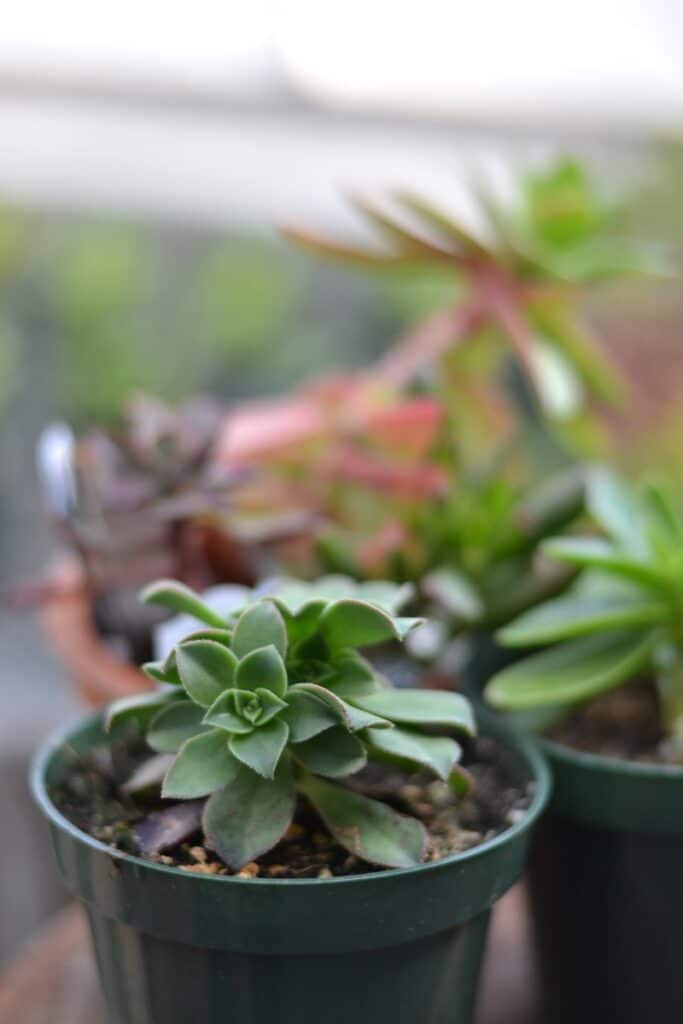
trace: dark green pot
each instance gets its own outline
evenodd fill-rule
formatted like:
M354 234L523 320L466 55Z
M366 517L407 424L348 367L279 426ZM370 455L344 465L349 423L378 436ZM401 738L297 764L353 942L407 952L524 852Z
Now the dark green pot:
M581 753L548 741L539 743L550 762L555 783L549 811L536 830L530 863L529 880L544 1011L542 1019L553 1024L669 1024L683 1018L683 768L638 764Z
M48 794L66 770L65 747L81 752L102 738L100 719L95 716L52 740L37 758L33 771L33 794L49 820L59 868L69 889L84 903L90 924L109 1024L271 1024L276 1021L304 1024L409 1024L465 1024L471 1020L490 908L518 877L524 865L530 830L549 796L549 773L541 756L526 740L514 738L498 725L490 731L511 750L521 778L536 780L536 791L529 812L507 832L476 849L412 869L325 880L250 880L191 874L120 853L80 832L59 813Z

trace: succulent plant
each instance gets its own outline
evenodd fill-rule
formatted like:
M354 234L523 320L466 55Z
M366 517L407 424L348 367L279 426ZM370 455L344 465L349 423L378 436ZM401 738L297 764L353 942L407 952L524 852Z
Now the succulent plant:
M456 737L472 736L476 729L468 702L457 694L422 690L395 690L356 649L403 638L421 621L397 615L411 589L381 582L356 583L343 577L327 577L311 584L281 580L274 592L254 599L224 620L188 588L174 581L161 581L145 589L142 598L194 616L205 626L178 643L164 661L147 664L144 670L164 688L159 692L117 702L109 710L108 727L111 732L133 720L143 729L149 746L160 755L174 755L162 783L162 797L182 801L208 797L202 819L206 842L235 870L274 847L291 822L298 794L310 802L338 843L367 862L402 868L419 863L424 858L426 834L421 823L344 785L344 780L362 770L369 760L384 761L411 770L427 770L464 794L470 781L459 763L462 749Z
M548 540L543 546L548 556L581 570L575 585L565 596L546 602L516 619L497 633L501 644L510 647L550 646L502 670L489 681L485 696L496 707L518 711L549 707L570 708L623 684L634 681L657 682L663 724L678 750L683 754L683 517L663 489L650 487L640 492L609 470L597 467L589 477L587 507L602 536L566 537Z
M437 269L451 268L459 290L452 304L419 323L374 368L375 376L394 384L404 383L454 345L480 341L486 331L505 343L547 412L566 410L570 394L583 386L605 401L616 397L618 377L583 323L577 307L577 286L624 274L659 271L662 267L651 256L627 244L616 232L617 211L604 202L583 166L574 159L561 158L542 171L526 175L519 183L517 204L506 209L478 186L472 191L484 228L477 233L427 198L406 190L390 193L380 203L354 198L355 208L379 235L385 245L375 249L336 242L298 228L285 228L285 236L319 255L362 267L392 270L420 266Z

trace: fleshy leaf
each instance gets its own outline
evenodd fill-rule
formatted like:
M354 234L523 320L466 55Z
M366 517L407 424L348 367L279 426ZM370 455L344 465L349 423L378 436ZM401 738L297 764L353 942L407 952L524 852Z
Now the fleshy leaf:
M623 550L639 557L648 557L651 553L647 533L643 504L633 489L613 471L603 466L597 466L592 468L588 478L587 497L587 505L589 513L596 521Z
M336 694L324 687L311 683L302 683L290 688L289 694L294 692L311 694L327 704L336 713L339 722L352 732L367 728L391 728L392 724L389 720L373 713L369 713L345 701Z
M323 613L320 619L320 628L327 642L332 650L351 647L361 647L373 645L394 639L402 640L410 630L421 623L422 619L396 619L378 607L359 600L343 599L329 606Z
M341 698L347 700L383 689L384 687L377 677L372 665L355 650L341 650L334 654L329 661L334 673L325 681L325 685Z
M162 605L180 613L185 613L213 627L224 628L226 624L222 617L215 612L190 588L175 580L161 580L151 584L143 589L140 595L140 599L144 604L153 603Z
M162 798L192 799L208 795L229 784L235 777L239 769L239 764L228 748L228 736L224 731L215 729L187 740L180 749L165 777L162 792Z
M176 660L180 677L185 690L193 701L205 709L213 705L220 694L233 685L237 664L237 659L233 652L223 645L211 640L192 640L180 643L176 649Z
M289 761L283 757L273 780L266 780L246 767L242 767L230 785L212 795L207 802L203 817L203 826L207 845L217 853L229 867L236 870L270 850L280 839L291 823L295 806L295 793Z
M433 690L403 689L405 690L386 690L357 699L354 703L360 708L396 723L429 727L436 726L454 729L471 736L476 735L476 728L470 702L460 694Z
M334 778L351 775L361 770L367 763L365 748L359 739L340 725L303 742L297 744L292 749L293 755L310 771L316 774Z
M294 687L289 690L287 697L288 708L282 714L283 720L288 724L290 731L290 742L299 743L309 739L338 724L340 719L339 712L333 710L328 704L312 694L299 691Z
M647 665L651 657L655 642L655 632L611 631L610 632L568 641L516 663L493 676L485 690L486 699L495 707L511 710L522 710L540 706L574 703L607 691L632 677Z
M370 748L403 762L411 762L415 771L425 766L446 782L449 778L455 765L459 762L462 752L460 745L454 740L448 737L429 735L413 730L396 727L390 730L371 730L364 737Z
M167 706L178 700L178 693L173 691L168 693L145 693L122 698L110 704L107 710L105 725L106 732L110 732L116 728L134 722L140 730L144 731L158 712Z
M542 550L548 556L575 566L602 570L610 574L659 591L666 591L666 581L664 575L650 564L634 558L601 538L559 537L550 539L543 543Z
M299 782L299 787L311 802L338 843L355 855L371 863L388 867L405 868L415 866L423 861L426 850L426 831L419 821L396 812L387 805L313 776L308 775Z
M263 688L257 688L255 694L258 698L261 705L261 711L258 718L258 722L259 726L263 725L288 707L286 702L275 694L270 690ZM287 721L284 717L282 721Z
M170 661L153 661L145 663L140 667L143 673L156 682L169 685L180 686L181 682L175 662L175 657Z
M160 753L176 753L186 740L207 730L202 721L204 710L189 700L176 702L158 712L152 720L146 736L147 742L152 749Z
M266 779L273 779L277 766L288 740L289 731L285 722L277 718L257 727L253 732L244 735L234 734L229 739L230 749L236 758Z
M667 614L666 608L647 594L639 593L637 589L632 594L616 594L570 595L551 600L523 614L496 634L499 641L506 647L527 647L629 626L646 626L662 621Z
M235 625L232 642L232 648L239 659L253 651L272 645L281 656L285 656L287 649L287 634L284 620L279 610L271 600L263 600L246 608Z
M253 728L253 724L244 721L239 712L237 704L241 692L250 700L253 696L253 691L241 691L230 689L221 694L207 712L203 719L205 725L221 729L231 733L244 734L250 733Z
M281 698L287 691L287 672L281 656L273 644L252 650L242 658L237 667L235 675L235 684L239 689L248 690L254 690L260 687L268 689Z
M146 853L158 853L171 848L188 839L199 830L201 824L203 800L193 800L180 802L152 814L135 825L134 832L140 851Z

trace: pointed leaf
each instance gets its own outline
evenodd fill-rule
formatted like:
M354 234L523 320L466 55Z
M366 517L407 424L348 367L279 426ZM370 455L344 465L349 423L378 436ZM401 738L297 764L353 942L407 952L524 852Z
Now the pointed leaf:
M263 600L246 608L237 621L233 634L232 649L239 659L253 651L272 645L281 656L285 656L287 649L287 634L283 617L273 602L269 600Z
M151 722L146 737L147 742L152 749L160 753L176 753L185 741L193 736L206 731L206 727L202 721L204 712L202 708L188 700L176 702L158 712Z
M244 766L230 785L212 795L208 801L203 816L203 826L207 845L217 853L229 867L236 870L270 850L280 839L291 823L295 806L295 791L288 760L283 757L273 780L266 780Z
M493 676L486 688L485 697L493 706L510 710L522 710L538 706L574 703L591 697L608 690L633 677L649 663L656 638L653 632L613 631L569 641L516 663Z
M194 702L204 708L211 707L221 693L233 686L237 665L237 659L233 652L221 644L211 640L192 640L180 644L176 649L176 660L179 674L185 690Z
M398 192L396 197L399 202L418 216L459 248L471 255L480 257L489 255L488 249L467 230L452 217L439 208L429 200L409 191Z
M316 777L308 775L297 784L320 815L329 830L337 842L355 855L371 863L398 868L412 867L422 862L425 856L427 835L424 827L415 819L399 814L388 806Z
M637 557L647 558L650 554L643 504L631 486L611 470L603 466L592 467L589 475L587 493L587 507L590 514L596 521L621 548Z
M417 254L396 253L369 249L341 242L331 241L307 231L291 227L286 227L280 229L284 237L320 257L355 266L384 269L412 265L420 258Z
M248 700L253 697L253 691L239 691L231 688L220 695L206 713L203 719L205 725L221 729L231 733L246 734L250 733L254 727L252 723L246 722L242 718L237 705L241 694L245 695Z
M389 689L355 700L356 706L373 714L377 714L395 723L424 726L438 726L455 729L471 736L476 735L476 728L470 703L466 698L459 694L433 690L404 689L400 690Z
M109 705L106 716L105 725L105 730L109 732L124 725L134 722L141 731L145 731L150 722L160 710L178 700L178 693L173 691L168 693L145 693L122 698Z
M370 749L400 760L412 763L413 771L423 767L428 768L444 781L448 780L455 766L459 761L463 750L456 741L448 737L429 735L410 729L396 727L391 730L372 730L363 736Z
M342 649L334 654L329 661L334 673L325 682L326 687L345 700L351 700L355 697L362 696L383 689L383 685L378 679L370 662L355 651Z
M228 748L228 736L224 731L216 729L196 736L186 741L180 749L165 777L162 792L162 798L192 799L208 795L229 784L235 777L239 769L239 763Z
M285 722L277 718L257 727L252 732L245 735L233 734L229 739L230 750L241 762L266 779L272 779L281 756L287 743L289 731Z
M409 227L369 202L359 197L352 196L351 201L358 211L364 215L394 247L395 251L402 254L414 254L419 257L446 263L452 265L460 260L458 255L449 249L415 232Z
M203 803L202 799L178 803L154 813L135 825L134 832L140 851L144 853L158 853L171 848L188 839L200 829Z
M334 710L326 703L313 694L299 691L293 686L287 693L287 708L282 714L283 721L288 724L290 731L290 742L299 743L309 739L338 724L340 719L340 713Z
M646 594L639 594L637 589L633 595L601 594L575 596L571 595L551 600L523 614L496 634L497 638L505 647L527 647L628 626L643 626L660 622L668 614L664 606Z
M543 553L553 558L579 567L599 569L620 577L659 591L666 591L667 587L666 580L663 574L651 565L632 557L601 538L587 538L562 537L548 539L542 546Z
M180 686L181 682L175 663L175 656L171 662L165 661L155 661L144 663L141 667L142 672L156 682L169 685Z
M287 709L287 703L270 690L263 688L257 688L255 694L259 699L261 706L261 711L257 720L259 727L269 721L274 717ZM283 721L287 720L283 716Z
M285 695L287 688L287 672L282 658L274 646L272 645L250 651L238 664L235 675L235 684L239 689L252 690L261 687L268 689L280 697Z
M365 767L367 760L365 749L360 740L341 726L337 726L301 743L292 748L292 753L310 772L333 778L352 775Z
M311 683L302 683L290 688L289 693L305 693L313 695L328 705L338 717L338 721L352 732L367 728L391 728L392 723L385 718L365 711L354 705L345 701L336 694L322 686Z
M342 648L370 646L392 639L402 639L415 626L421 623L421 619L396 619L378 607L359 600L342 599L329 606L323 613L320 619L320 628L332 651Z
M190 588L175 580L161 580L151 584L143 589L140 595L140 599L144 604L153 603L162 605L180 613L184 613L217 628L224 628L226 624L222 617L216 613Z

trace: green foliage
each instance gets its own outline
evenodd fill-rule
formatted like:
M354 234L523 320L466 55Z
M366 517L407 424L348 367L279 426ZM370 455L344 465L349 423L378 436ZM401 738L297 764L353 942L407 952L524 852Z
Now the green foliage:
M462 793L467 787L467 775L457 766L462 752L456 737L475 735L475 724L467 701L457 694L393 689L354 648L402 639L422 620L397 616L411 589L381 582L360 584L340 577L325 577L310 585L288 580L276 584L266 595L256 596L217 627L216 616L197 594L172 580L147 586L142 598L186 613L213 627L182 639L164 662L147 667L148 674L166 683L164 692L114 704L107 719L110 731L136 718L154 752L175 755L163 779L162 796L184 801L209 796L203 819L207 841L232 868L239 868L275 845L292 820L297 792L304 796L319 813L339 843L370 862L395 868L418 864L424 856L425 837L422 825L381 803L359 795L335 781L359 772L369 760L389 761L406 770L427 769Z
M639 492L608 470L596 467L589 480L587 506L594 522L605 537L557 538L544 544L548 555L582 570L578 580L566 596L547 602L517 618L498 633L499 642L510 647L552 645L548 650L537 653L503 670L490 680L486 691L489 701L497 707L518 710L551 705L571 705L641 676L658 680L662 718L670 735L683 751L683 517L664 491L652 488Z

